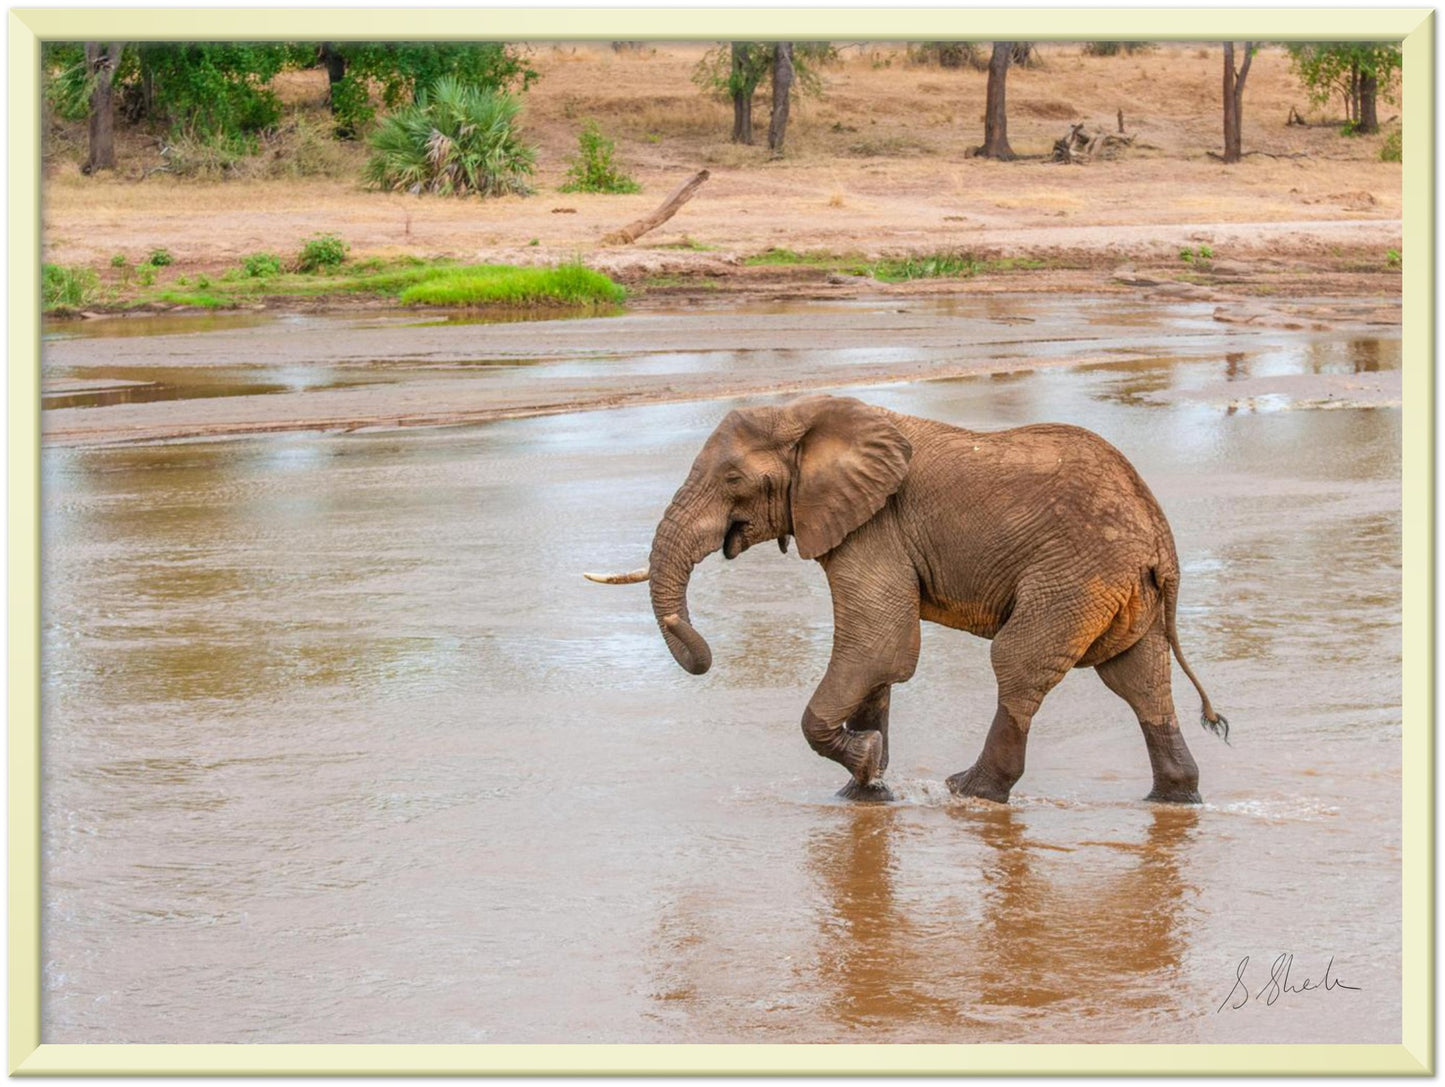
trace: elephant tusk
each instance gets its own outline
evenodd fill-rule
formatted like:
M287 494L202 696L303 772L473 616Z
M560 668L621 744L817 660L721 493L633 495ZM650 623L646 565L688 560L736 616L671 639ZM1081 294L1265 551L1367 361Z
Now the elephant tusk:
M650 576L650 567L644 567L627 573L613 574L600 574L583 572L583 576L591 581L604 584L631 584L648 581Z

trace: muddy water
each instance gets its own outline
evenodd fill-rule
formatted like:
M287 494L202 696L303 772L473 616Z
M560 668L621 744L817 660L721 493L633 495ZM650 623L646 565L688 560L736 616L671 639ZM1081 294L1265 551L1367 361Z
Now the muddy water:
M640 564L656 518L710 427L737 401L670 404L507 421L460 429L47 450L43 453L44 1037L51 1042L1398 1041L1400 1026L1400 416L1392 407L1301 408L1289 391L1240 407L1229 383L1398 368L1397 339L1259 335L1241 352L1170 354L1170 329L1143 325L1128 357L1087 367L851 390L878 404L982 428L1049 419L1095 428L1130 454L1170 514L1184 569L1179 621L1185 652L1234 727L1229 748L1190 726L1206 805L1182 810L1143 803L1149 764L1128 710L1089 672L1074 673L1050 695L1034 724L1027 772L1008 807L951 801L942 780L973 759L994 706L986 642L926 625L919 674L894 692L891 806L857 808L832 799L842 771L808 751L797 720L827 660L832 626L819 568L761 547L728 564L710 557L694 576L693 616L717 654L708 676L684 675L660 643L641 587L596 587L578 572ZM1290 983L1337 981L1328 991L1271 991L1271 962L1291 953ZM1175 670L1181 718L1195 718L1195 697ZM1244 956L1248 1001L1233 987Z

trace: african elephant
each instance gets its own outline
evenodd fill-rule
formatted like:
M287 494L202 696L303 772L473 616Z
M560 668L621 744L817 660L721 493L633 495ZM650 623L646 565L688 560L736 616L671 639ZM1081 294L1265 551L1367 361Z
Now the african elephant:
M989 638L999 700L981 753L970 768L947 778L952 793L1004 802L1024 771L1027 733L1044 696L1074 667L1090 667L1134 710L1143 732L1154 776L1149 800L1198 803L1198 770L1179 728L1171 693L1171 650L1202 699L1202 725L1227 741L1228 721L1216 711L1182 654L1175 629L1180 570L1172 534L1159 504L1125 456L1090 430L1045 423L996 432L977 432L881 409L851 398L818 395L789 403L731 411L708 438L656 529L648 567L629 575L587 576L612 582L649 580L652 607L667 645L682 668L699 675L710 668L712 651L691 623L685 594L693 566L720 547L727 560L770 538L786 553L791 535L802 556L823 565L832 597L835 627L831 660L802 717L802 731L814 751L847 767L853 778L838 795L863 800L892 799L879 776L888 764L889 689L914 675L920 643L921 619Z

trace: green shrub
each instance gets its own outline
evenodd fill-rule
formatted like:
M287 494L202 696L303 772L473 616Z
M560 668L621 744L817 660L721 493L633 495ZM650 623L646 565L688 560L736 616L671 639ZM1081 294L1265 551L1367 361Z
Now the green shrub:
M1212 260L1215 255L1211 247L1207 245L1202 245L1197 249L1197 254L1199 258L1207 260Z
M296 265L298 272L311 273L323 270L334 270L344 262L349 251L349 244L335 234L318 234L309 239L303 246L297 258Z
M128 267L128 261L125 255L121 253L115 253L110 260L110 267L118 269Z
M162 267L167 266L173 263L174 259L171 253L167 250L163 248L157 248L152 251L147 259L147 263L154 267Z
M974 70L986 70L989 62L988 54L975 43L964 41L946 42L923 42L910 45L908 49L908 59L915 64L935 64L946 69L970 68Z
M613 163L614 141L603 135L596 121L587 120L579 134L579 147L577 155L571 158L566 181L558 191L620 194L640 192L642 188L636 181L622 173Z
M95 297L99 287L99 276L90 269L79 266L63 266L45 263L42 270L42 293L43 309L49 311L60 309L78 309L91 302Z
M1083 55L1103 57L1115 56L1122 52L1129 55L1152 50L1152 43L1139 41L1117 42L1101 42L1085 42L1081 51Z
M142 286L150 286L154 284L156 277L156 269L151 263L145 263L138 266L137 271L137 282Z
M1392 162L1402 162L1402 139L1401 130L1395 129L1388 134L1383 142L1380 152L1381 161Z
M1387 252L1387 265L1391 267L1397 267L1401 266L1402 260L1402 256L1399 250L1391 248Z
M242 266L246 276L254 278L261 278L279 274L282 269L282 263L280 257L268 252L259 252L247 256L243 259Z
M416 103L387 116L368 140L374 152L363 173L369 185L385 189L445 195L528 193L526 179L534 171L535 149L522 143L517 123L519 100L504 92L466 85L451 77L443 77L417 97Z

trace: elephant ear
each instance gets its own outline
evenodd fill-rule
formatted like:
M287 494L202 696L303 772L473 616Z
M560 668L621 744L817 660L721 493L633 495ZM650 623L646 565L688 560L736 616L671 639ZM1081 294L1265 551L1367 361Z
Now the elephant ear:
M884 412L855 399L820 396L799 401L793 406L806 428L798 443L797 472L792 494L792 516L794 533L801 557L811 559L832 550L850 533L878 512L901 484L913 451L910 443Z

